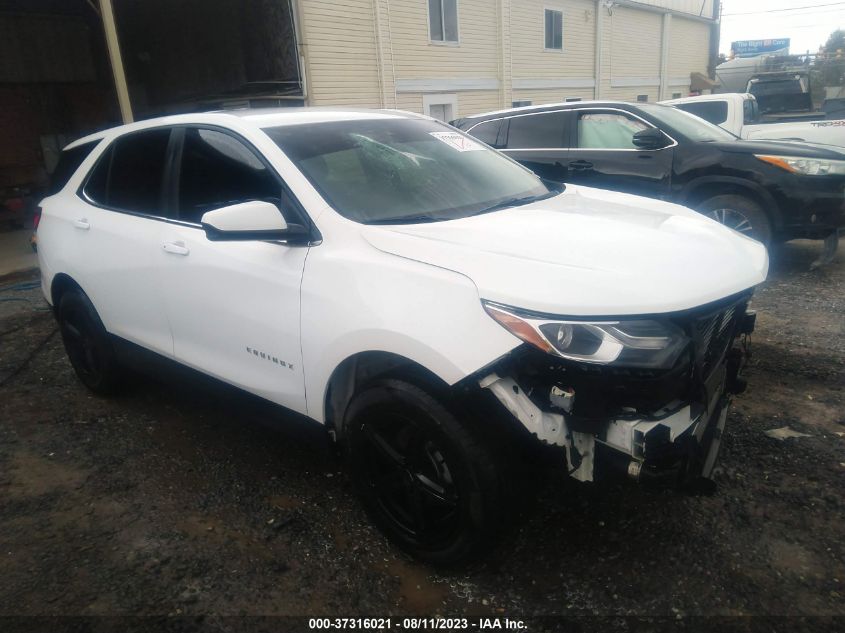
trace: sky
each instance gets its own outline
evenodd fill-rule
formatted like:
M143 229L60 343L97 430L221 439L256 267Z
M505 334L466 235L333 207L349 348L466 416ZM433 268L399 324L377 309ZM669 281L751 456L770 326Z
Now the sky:
M720 45L720 52L729 54L732 41L754 39L791 38L790 52L794 54L804 53L808 51L815 53L827 39L831 32L839 28L845 28L845 1L836 2L832 0L722 0L722 21Z

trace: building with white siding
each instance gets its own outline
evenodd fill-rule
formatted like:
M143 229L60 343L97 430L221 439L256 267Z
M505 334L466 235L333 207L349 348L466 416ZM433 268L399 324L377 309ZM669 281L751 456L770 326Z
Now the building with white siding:
M342 0L293 0L306 101L310 105L347 105L394 108L422 112L446 119L509 106L594 98L655 101L689 94L693 74L707 75L718 44L718 0Z

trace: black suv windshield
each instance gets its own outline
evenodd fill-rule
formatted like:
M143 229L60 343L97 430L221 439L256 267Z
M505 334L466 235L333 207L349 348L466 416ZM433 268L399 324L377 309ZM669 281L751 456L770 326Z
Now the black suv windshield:
M455 219L507 206L513 206L556 194L527 169L454 129L438 122L420 119L371 119L263 128L268 134L337 211L349 219L362 223L425 222Z
M664 105L644 104L638 104L639 108L658 122L659 127L665 126L673 129L691 141L702 142L711 142L730 141L738 139L735 135L694 115L674 107Z

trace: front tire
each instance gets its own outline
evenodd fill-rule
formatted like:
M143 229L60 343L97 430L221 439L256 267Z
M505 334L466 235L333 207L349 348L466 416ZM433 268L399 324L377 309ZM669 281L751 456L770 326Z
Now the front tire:
M768 246L772 239L772 229L770 220L760 205L755 201L743 196L730 194L731 195L719 195L706 200L699 205L697 210L701 213L742 234L757 240Z
M352 400L345 418L346 448L354 483L365 508L375 524L397 545L415 557L437 565L454 565L467 562L491 547L498 533L502 501L499 470L493 447L427 392L402 380L386 379L375 382Z
M71 364L80 381L90 390L100 395L109 395L117 392L122 382L122 370L117 360L109 336L89 298L80 290L70 290L61 297L58 310L58 318L60 330L65 349Z

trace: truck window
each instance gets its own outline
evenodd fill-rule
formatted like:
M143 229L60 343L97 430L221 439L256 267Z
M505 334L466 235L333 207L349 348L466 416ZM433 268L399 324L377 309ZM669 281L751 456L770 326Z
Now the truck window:
M749 99L743 102L743 121L744 125L753 124L757 122L759 117L759 108L756 99Z
M676 107L680 109L695 115L715 125L719 125L727 121L728 115L728 105L726 101L703 101L701 102L677 104Z

